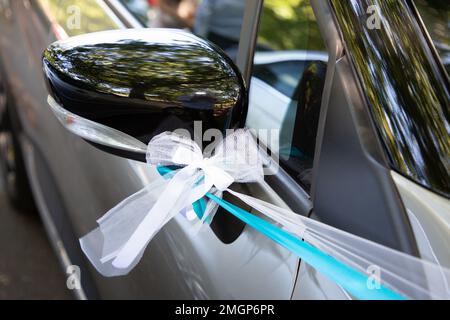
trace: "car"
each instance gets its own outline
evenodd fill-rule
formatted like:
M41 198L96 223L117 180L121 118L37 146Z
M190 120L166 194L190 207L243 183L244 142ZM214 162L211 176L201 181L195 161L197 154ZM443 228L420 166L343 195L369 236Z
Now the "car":
M98 218L124 199L152 182L159 174L145 163L145 146L156 134L181 128L192 130L195 121L202 120L205 128L279 129L278 139L262 139L273 162L281 164L274 174L266 176L264 182L232 186L237 190L410 255L450 267L450 230L448 220L450 209L450 81L445 65L450 33L434 32L448 27L448 2L436 0L405 0L377 2L376 12L369 10L374 1L320 0L290 2L248 1L232 10L214 10L214 1L201 1L202 5L211 5L209 24L231 23L217 28L210 27L203 40L185 30L146 28L152 15L139 11L150 6L146 1L90 0L0 1L0 163L9 199L24 211L36 207L65 273L79 267L81 286L72 290L77 299L355 299L347 291L284 249L220 209L209 226L195 236L191 231L191 225L181 214L168 223L150 244L139 264L126 276L109 278L99 274L83 254L78 239L96 227ZM238 51L231 59L225 52L238 42ZM226 12L241 13L242 19L225 19ZM248 210L246 205L227 195L225 199ZM238 40L234 30L242 29Z

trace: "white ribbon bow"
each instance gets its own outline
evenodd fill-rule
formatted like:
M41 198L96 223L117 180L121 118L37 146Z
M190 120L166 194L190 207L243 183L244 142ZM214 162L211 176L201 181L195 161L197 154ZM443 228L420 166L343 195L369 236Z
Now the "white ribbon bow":
M99 227L80 240L82 248L98 271L106 276L114 276L127 274L139 261L147 245L163 226L181 211L189 210L193 203L203 198L210 191L219 196L234 182L243 183L255 182L263 178L263 168L257 144L250 133L245 130L237 130L216 146L213 157L204 157L199 146L192 140L174 133L164 133L153 138L148 146L146 159L148 164L161 167L176 166L182 167L170 175L170 181L160 179L125 200L110 211L98 221ZM200 222L199 226L217 210L217 204L209 203Z

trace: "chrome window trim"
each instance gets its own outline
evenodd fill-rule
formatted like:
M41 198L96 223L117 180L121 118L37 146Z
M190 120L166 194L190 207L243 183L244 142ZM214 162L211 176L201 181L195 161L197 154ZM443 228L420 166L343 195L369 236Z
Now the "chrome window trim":
M121 19L119 19L117 15L111 10L110 6L105 2L107 0L95 0L104 11L113 21L115 23L116 23L119 28L124 28L125 26L125 25Z
M135 18L125 6L118 0L103 0L104 2L116 16L116 18L120 19L126 28L143 28L145 27L139 20Z

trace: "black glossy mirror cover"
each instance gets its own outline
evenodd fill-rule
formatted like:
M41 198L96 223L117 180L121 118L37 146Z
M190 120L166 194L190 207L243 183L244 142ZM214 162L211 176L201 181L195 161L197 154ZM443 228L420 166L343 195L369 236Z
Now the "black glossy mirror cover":
M187 32L171 29L129 29L94 33L71 38L54 43L44 52L43 61L44 71L51 95L66 110L82 117L124 132L147 144L153 136L163 132L182 128L191 130L195 121L202 121L203 129L216 128L221 130L240 125L239 121L245 118L246 106L246 90L240 73L229 57L216 46Z

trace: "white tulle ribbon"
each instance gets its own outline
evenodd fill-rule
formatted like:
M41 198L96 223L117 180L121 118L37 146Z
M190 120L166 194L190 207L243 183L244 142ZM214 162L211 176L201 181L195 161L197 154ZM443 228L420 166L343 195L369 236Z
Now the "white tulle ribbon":
M212 157L204 157L200 148L194 141L173 133L164 133L155 137L148 145L147 154L147 163L156 166L176 166L180 167L168 180L160 179L127 199L109 211L105 216L98 220L99 227L84 237L80 241L83 250L97 270L105 276L115 276L127 274L139 261L147 245L162 227L181 211L190 210L193 203L202 198L214 187L216 194L226 190L233 182L244 183L255 182L263 178L263 169L257 146L250 133L240 130L229 136L218 145ZM203 223L217 208L217 204L209 203L202 219Z
M233 183L248 183L260 181L263 177L263 169L258 147L251 134L244 130L239 130L230 135L216 147L213 157L205 157L196 143L184 137L171 133L164 133L154 138L149 144L147 154L147 163L156 166L177 166L178 169L159 179L117 205L98 221L99 227L80 240L82 248L96 269L104 276L117 276L127 274L139 261L147 245L160 229L176 215L192 209L192 204L202 198L208 193L220 198L223 192L228 192L238 198L290 234L310 244L333 259L350 267L358 273L372 276L369 270L378 270L380 285L406 298L417 299L450 299L450 270L435 263L416 258L356 236L247 195L227 189ZM218 206L217 202L209 201L202 215L194 229L198 230L214 213ZM326 266L317 264L311 266L323 271L333 279L342 280L337 270L328 270ZM369 298L373 295L362 292L360 296ZM373 286L377 290L376 282Z
M450 270L434 262L424 260L398 251L335 228L320 222L300 215L247 195L228 190L232 194L251 207L284 226L287 231L298 236L322 251L360 272L372 276L378 272L378 282L409 299L450 299ZM371 283L376 288L378 283Z

